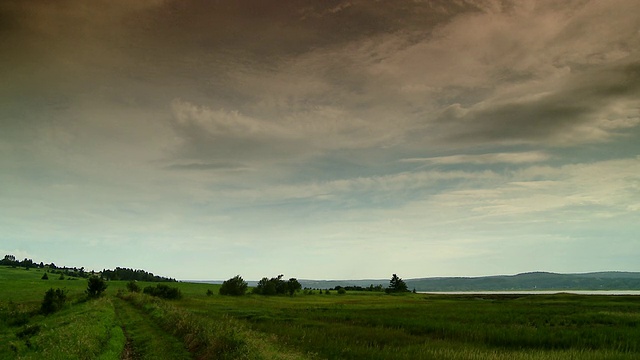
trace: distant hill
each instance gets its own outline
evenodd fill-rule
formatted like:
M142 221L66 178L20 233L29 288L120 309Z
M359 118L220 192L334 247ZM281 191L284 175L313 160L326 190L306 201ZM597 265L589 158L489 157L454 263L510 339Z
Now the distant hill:
M410 279L406 281L409 288L414 288L418 291L509 291L544 290L640 290L640 273L634 272L600 272L576 274L561 274L545 272L533 272L507 276L469 277L434 278Z
M640 290L640 272L599 272L575 274L562 274L546 272L532 272L523 274L477 277L446 277L424 278L404 279L410 289L418 291L516 291L541 290ZM359 286L366 287L380 284L387 288L389 279L367 279L365 280L299 280L303 287L327 289L337 286Z

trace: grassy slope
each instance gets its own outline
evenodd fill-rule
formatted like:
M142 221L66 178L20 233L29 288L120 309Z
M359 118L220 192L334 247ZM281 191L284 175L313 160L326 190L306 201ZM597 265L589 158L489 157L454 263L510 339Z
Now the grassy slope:
M412 294L397 296L372 293L350 293L346 295L298 295L294 297L278 297L246 296L242 297L206 296L207 288L217 293L218 285L177 283L184 296L183 300L167 302L139 295L114 296L125 288L125 282L110 281L106 297L97 301L79 302L86 286L85 280L40 280L42 271L0 268L0 359L26 358L117 359L125 346L124 327L138 358L179 358L188 356L185 349L200 358L291 359L313 358L322 359L516 359L636 359L640 357L640 297L616 297L563 295L543 296L484 297L476 296L443 296ZM72 302L65 309L47 317L29 314L38 308L44 293L50 287L65 287ZM35 332L21 338L16 335L36 327ZM20 320L25 313L27 322L10 325L10 321Z

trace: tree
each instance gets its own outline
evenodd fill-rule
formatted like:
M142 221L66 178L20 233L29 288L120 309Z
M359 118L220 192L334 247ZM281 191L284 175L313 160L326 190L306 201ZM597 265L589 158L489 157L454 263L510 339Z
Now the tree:
M262 295L273 295L277 294L277 291L276 284L273 277L271 280L266 277L263 277L258 283L256 287L253 290L254 293Z
M1 260L0 261L0 265L5 265L15 267L18 265L19 265L19 261L16 261L16 259L14 255L5 255L3 259Z
M248 285L243 279L240 275L236 275L236 276L225 281L223 283L219 291L219 295L225 295L240 296L244 295L247 290Z
M301 285L296 278L290 278L286 284L286 288L290 296L293 296L294 293L300 290L301 290L302 286Z
M46 315L50 314L59 310L63 307L66 300L66 292L59 288L55 290L51 288L45 292L45 296L41 305L41 312Z
M389 287L385 290L389 293L397 293L408 292L408 288L405 282L399 277L395 274L393 274L390 283Z
M45 272L41 278L43 280L47 280L49 279L47 273Z
M92 298L96 298L100 297L105 290L106 290L107 286L106 282L102 278L94 276L95 277L90 277L88 280L88 284L86 292L89 297Z
M265 277L260 280L257 285L253 290L254 294L268 295L287 294L292 295L297 291L301 290L302 286L295 278L291 278L287 281L283 280L284 275L281 274L277 276L269 279Z

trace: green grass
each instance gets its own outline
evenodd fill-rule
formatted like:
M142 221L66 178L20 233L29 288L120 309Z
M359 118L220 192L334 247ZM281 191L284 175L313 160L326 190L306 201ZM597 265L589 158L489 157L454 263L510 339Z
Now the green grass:
M616 297L564 295L542 296L498 297L492 298L414 295L392 296L381 294L356 294L352 295L300 295L292 298L249 296L238 298L216 296L209 299L186 299L180 304L203 317L215 318L226 315L243 320L253 330L272 336L275 341L293 347L301 352L324 358L357 359L561 359L632 359L638 357L640 333L640 300L635 297Z
M120 359L124 349L136 359L178 359L182 358L217 359L471 359L508 360L581 359L640 359L640 296L525 295L467 296L412 294L392 295L373 293L324 294L269 297L254 295L231 297L217 295L219 285L173 283L184 294L181 300L169 301L126 292L126 281L111 281L104 298L85 301L86 280L40 280L42 271L0 267L0 359ZM36 313L45 291L51 287L66 288L69 299L68 304L60 311L48 316ZM206 296L207 289L211 289L216 295ZM141 288L154 283L140 283Z
M17 327L4 326L0 338L0 353L3 359L95 359L101 357L105 359L118 359L123 347L123 336L120 329L115 322L115 314L111 299L103 298L98 300L73 304L60 311L48 316L38 315L33 315L26 324Z
M143 360L146 359L154 359L169 358L178 360L192 358L183 343L160 328L155 322L151 321L143 312L124 300L120 299L116 299L116 309L120 324L128 339L128 350L132 358Z

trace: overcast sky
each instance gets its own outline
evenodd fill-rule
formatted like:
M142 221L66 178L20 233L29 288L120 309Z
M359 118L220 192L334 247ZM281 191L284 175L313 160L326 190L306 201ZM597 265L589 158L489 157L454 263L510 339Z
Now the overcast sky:
M569 0L261 1L128 1L37 1L3 0L0 8L0 253L92 269L131 267L181 279L225 279L240 273L248 281L273 276L322 279L387 278L394 272L402 277L471 276L539 271L578 272L609 270L640 271L640 3L636 0Z

